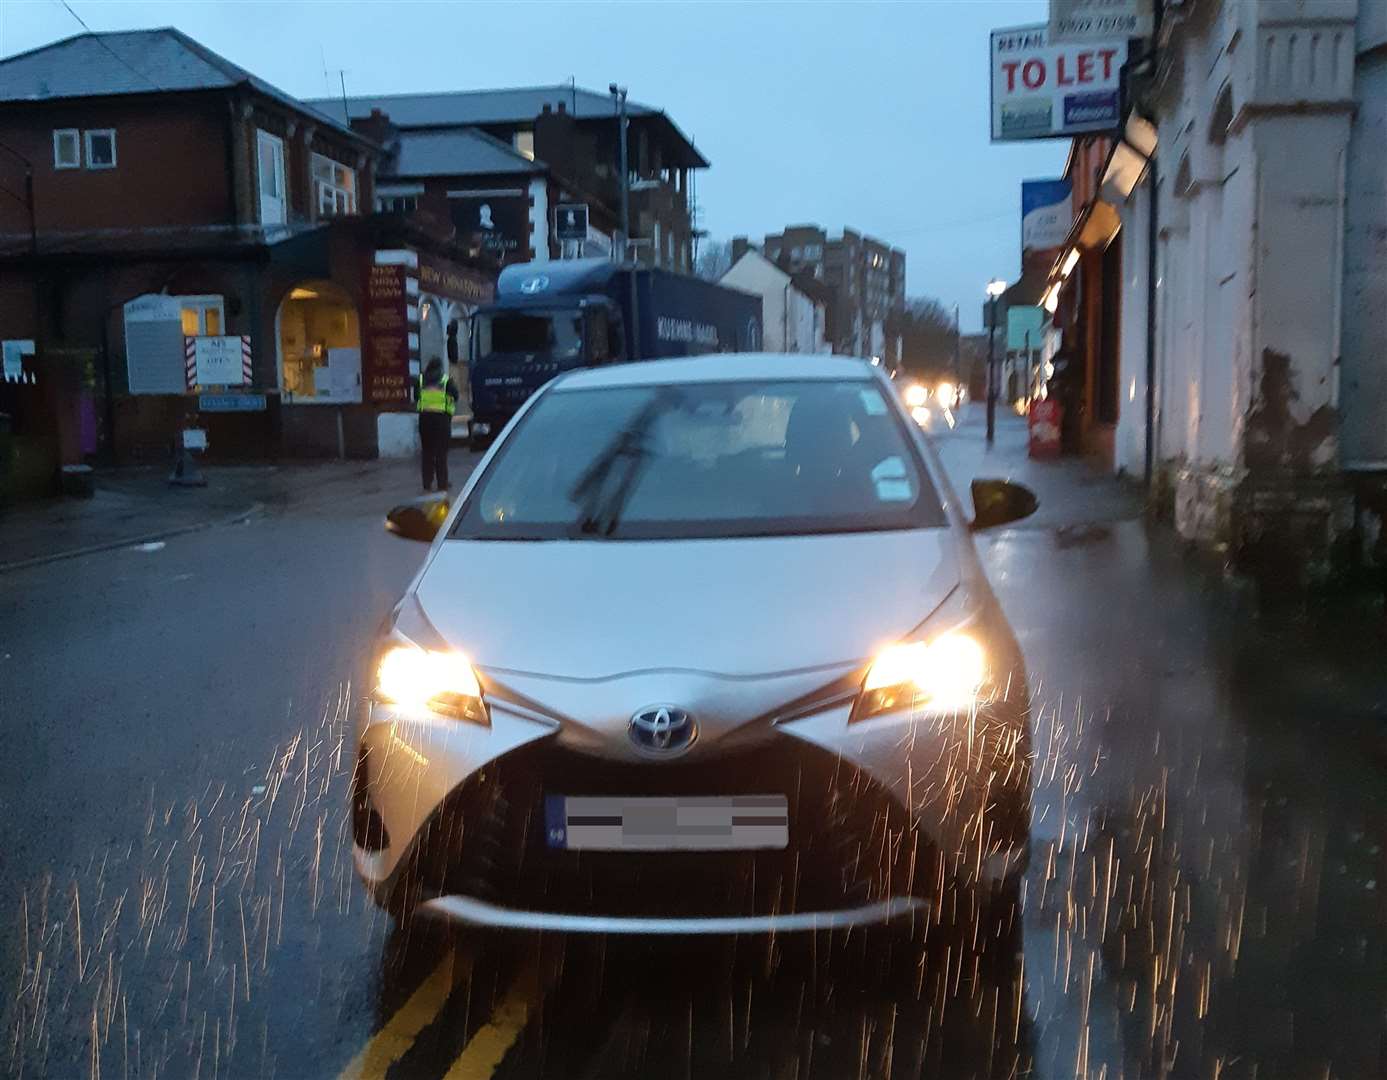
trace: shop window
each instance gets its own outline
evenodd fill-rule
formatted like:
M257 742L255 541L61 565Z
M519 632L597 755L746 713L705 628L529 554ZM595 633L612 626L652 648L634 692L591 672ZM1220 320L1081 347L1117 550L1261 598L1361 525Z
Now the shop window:
M356 171L323 155L313 153L311 164L320 218L356 214Z
M412 213L417 210L419 200L417 195L394 195L377 197L377 209L382 212L393 213Z
M102 129L85 131L86 165L88 169L107 169L116 167L116 135L113 129Z
M78 129L58 129L53 132L54 160L54 169L75 169L81 167L81 144L80 133Z
M301 284L290 291L281 306L277 322L281 381L285 402L295 404L348 403L361 401L359 324L355 305L345 291L330 282L309 281Z

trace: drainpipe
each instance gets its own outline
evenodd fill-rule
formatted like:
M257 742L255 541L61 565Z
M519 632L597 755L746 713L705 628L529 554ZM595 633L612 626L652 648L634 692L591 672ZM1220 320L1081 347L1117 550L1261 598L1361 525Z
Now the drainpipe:
M1157 161L1154 152L1149 160L1148 171L1147 289L1146 340L1145 435L1144 482L1149 491L1154 479L1155 443L1155 411L1157 271L1158 267L1157 246L1159 232L1158 215Z
M782 327L782 351L787 353L791 351L789 347L789 324L790 283L786 283L783 292Z

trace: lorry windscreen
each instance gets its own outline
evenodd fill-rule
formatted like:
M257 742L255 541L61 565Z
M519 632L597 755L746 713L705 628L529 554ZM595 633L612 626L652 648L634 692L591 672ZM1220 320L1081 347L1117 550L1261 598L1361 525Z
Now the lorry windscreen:
M582 348L582 315L577 312L527 312L488 312L477 316L475 336L478 359L482 359L492 354L543 354L548 358L570 358L580 356Z

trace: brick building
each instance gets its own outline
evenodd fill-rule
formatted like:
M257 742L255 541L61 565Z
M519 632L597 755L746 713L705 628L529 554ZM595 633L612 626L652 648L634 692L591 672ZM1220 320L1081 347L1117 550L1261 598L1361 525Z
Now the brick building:
M575 246L565 250L554 234L554 207L568 202L588 205L590 226L582 254L606 255L619 224L620 193L618 124L611 96L570 85L531 88L330 99L313 103L321 110L367 134L386 150L379 167L379 206L411 213L421 210L452 222L461 240L480 244L506 262L541 261L580 253ZM709 164L663 111L628 101L632 254L641 261L683 272L691 271L694 242L692 176Z
M12 430L6 484L13 491L45 490L61 465L97 455L122 460L163 458L180 427L201 426L215 455L343 454L368 456L409 443L405 385L419 358L418 317L431 279L453 312L491 297L496 265L419 222L359 215L372 207L378 147L369 138L271 86L173 29L80 35L0 62L0 184L27 197L0 199L0 338L5 342L0 408ZM189 360L202 346L187 339L243 337L242 378L189 387ZM370 293L378 264L396 267L401 293L398 313Z

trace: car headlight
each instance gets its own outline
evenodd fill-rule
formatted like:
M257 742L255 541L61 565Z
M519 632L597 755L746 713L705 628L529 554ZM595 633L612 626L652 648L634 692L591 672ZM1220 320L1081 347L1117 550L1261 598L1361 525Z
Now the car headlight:
M456 651L427 651L411 645L391 645L382 655L378 665L375 696L377 700L489 725L489 714L476 673L467 657Z
M902 642L886 648L874 661L868 670L852 714L853 721L909 706L926 713L966 712L976 706L988 675L986 655L981 645L969 635L952 631L929 641Z
M918 383L914 383L906 387L904 394L905 403L912 408L917 408L926 404L930 393L926 387Z

